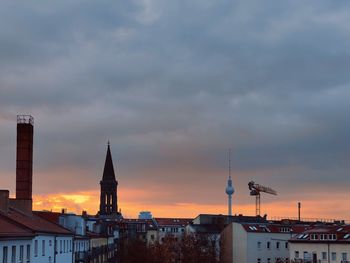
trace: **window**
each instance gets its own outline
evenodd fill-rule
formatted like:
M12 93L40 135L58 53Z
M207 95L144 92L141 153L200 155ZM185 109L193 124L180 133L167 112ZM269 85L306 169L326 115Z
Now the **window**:
M254 226L249 226L249 229L253 231L257 231L257 228Z
M16 246L12 246L12 250L11 263L16 263Z
M280 247L280 242L276 242L276 249L279 249Z
M271 263L271 258L268 258L267 261L267 263Z
M267 242L267 249L270 249L270 244L271 246L270 242Z
M310 237L311 240L318 240L319 238L320 237L316 234L311 234Z
M49 240L49 246L52 246L52 240Z
M288 249L288 242L285 242L285 248Z
M295 259L299 259L299 251L295 251L294 255Z
M45 240L42 240L42 256L45 256Z
M9 247L5 246L3 248L3 263L7 263L8 261L8 248Z
M20 250L19 261L22 263L24 258L24 248L22 244L20 247Z
M347 259L347 253L342 253L342 260L346 261Z
M322 252L322 260L326 260L327 258L327 252Z
M60 253L62 253L62 246L63 248L62 244L62 240L60 240Z
M261 258L258 258L257 261L257 263L261 263Z
M30 262L30 245L27 245L27 249L26 258L27 262Z
M335 256L337 255L336 252L332 252L331 257L332 261L336 261L337 257Z
M37 257L38 255L38 240L35 240L34 247L34 256Z
M63 243L63 251L65 254L66 250L66 240L64 240Z
M152 233L151 238L152 241L153 239L154 241L155 237Z
M52 262L51 257L50 255L49 257L48 260L49 258L49 263L51 263Z
M257 243L257 247L260 251L261 247L261 242L259 240Z

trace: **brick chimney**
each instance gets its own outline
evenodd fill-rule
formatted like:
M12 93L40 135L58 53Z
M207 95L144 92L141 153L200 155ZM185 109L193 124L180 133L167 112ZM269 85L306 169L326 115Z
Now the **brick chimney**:
M16 164L16 199L32 200L32 177L33 155L33 117L28 115L17 115L17 141Z
M17 140L16 163L16 200L11 199L10 204L21 210L28 212L32 212L32 179L33 157L33 142L34 120L32 116L28 115L17 115Z

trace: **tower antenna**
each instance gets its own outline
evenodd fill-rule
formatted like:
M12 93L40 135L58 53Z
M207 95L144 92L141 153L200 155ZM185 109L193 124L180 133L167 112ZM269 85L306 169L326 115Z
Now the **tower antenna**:
M229 148L228 156L229 154L228 158L229 156L229 162L228 166L229 172L229 177L231 177L231 148Z

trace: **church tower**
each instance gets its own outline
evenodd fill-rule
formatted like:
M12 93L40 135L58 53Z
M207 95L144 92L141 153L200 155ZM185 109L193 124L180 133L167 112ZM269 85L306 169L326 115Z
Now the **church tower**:
M99 215L112 215L118 213L117 196L117 190L118 182L116 181L113 164L110 148L110 145L108 141L107 153L106 157L102 180L100 182L101 189L100 198L100 208Z

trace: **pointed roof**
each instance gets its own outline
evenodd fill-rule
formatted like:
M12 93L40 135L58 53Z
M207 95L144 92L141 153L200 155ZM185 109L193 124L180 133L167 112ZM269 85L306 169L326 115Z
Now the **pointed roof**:
M104 169L102 181L109 181L111 180L116 181L115 176L113 164L110 148L110 144L108 141L108 145L106 157Z

